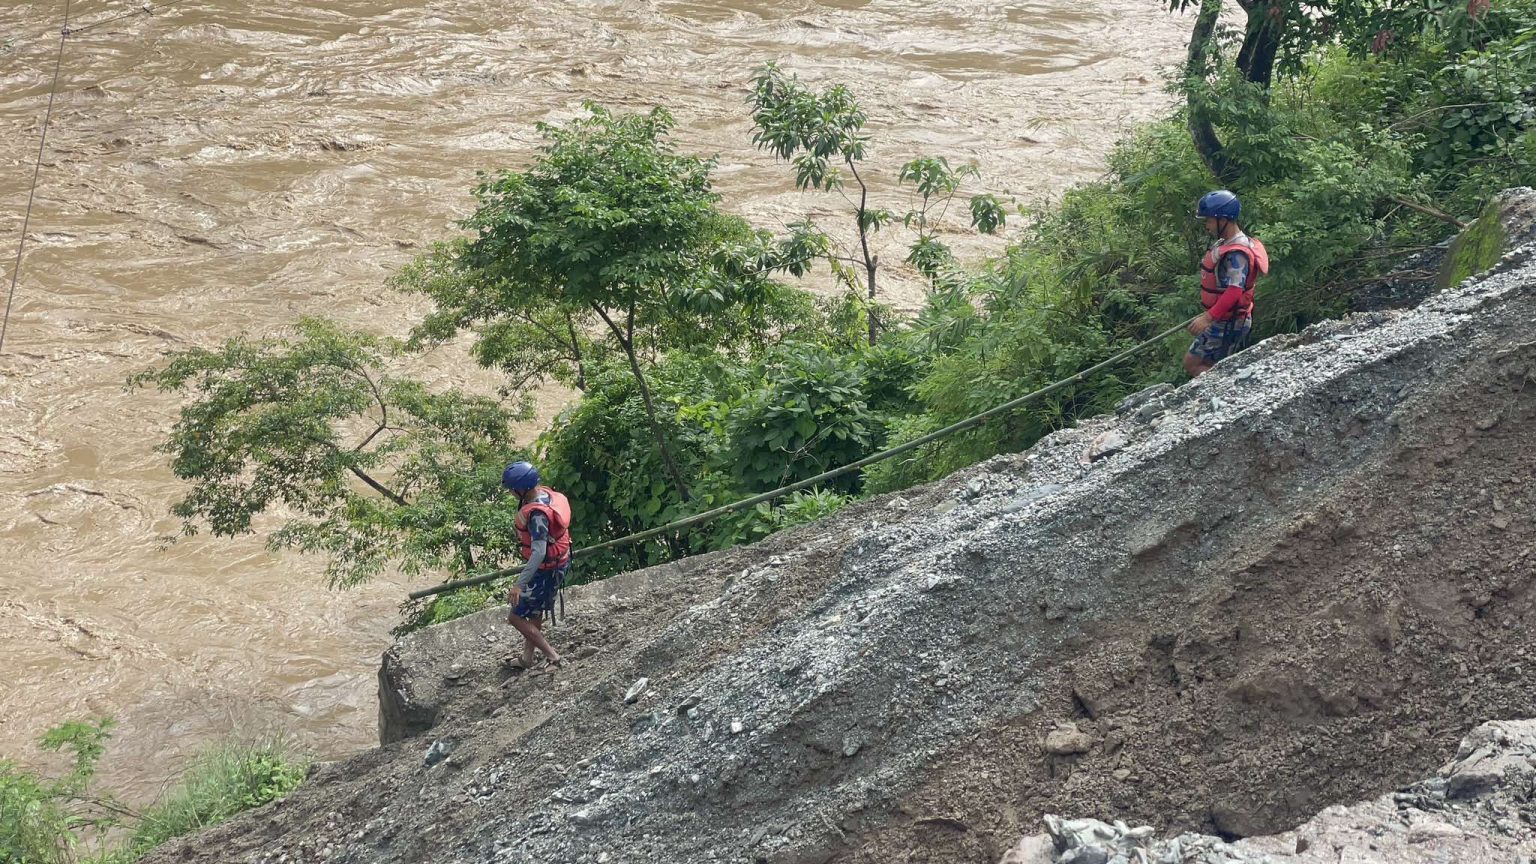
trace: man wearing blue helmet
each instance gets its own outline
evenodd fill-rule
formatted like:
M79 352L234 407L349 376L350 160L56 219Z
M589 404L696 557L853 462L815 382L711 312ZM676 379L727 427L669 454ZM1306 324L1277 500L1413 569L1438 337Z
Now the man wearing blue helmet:
M509 662L514 668L531 669L535 662L535 649L542 653L551 668L561 666L562 658L551 646L542 632L543 616L552 612L571 559L571 541L569 531L571 514L569 502L563 494L541 485L538 471L531 463L520 461L508 466L503 473L502 486L518 497L519 508L515 521L522 555L526 562L525 568L508 592L509 622L524 638L522 655Z
M1196 338L1184 358L1184 368L1191 377L1197 376L1245 345L1251 331L1255 281L1269 270L1269 260L1263 244L1243 232L1237 221L1241 213L1241 203L1231 191L1217 190L1202 196L1197 205L1197 217L1203 219L1206 231L1215 238L1201 263L1201 303L1206 310L1189 325L1189 332Z

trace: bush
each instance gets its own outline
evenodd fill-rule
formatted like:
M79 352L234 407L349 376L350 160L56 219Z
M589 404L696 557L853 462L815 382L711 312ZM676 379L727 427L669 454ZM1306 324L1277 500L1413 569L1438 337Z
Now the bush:
M881 437L863 393L863 365L856 354L841 356L812 343L783 343L765 358L756 376L759 383L731 404L725 429L728 441L720 453L725 467L738 482L743 493L764 492L852 462L871 451L873 443ZM852 491L859 482L855 474L831 481L840 491Z
M254 742L221 744L206 751L196 758L175 787L142 813L125 848L107 861L132 861L165 842L215 825L239 813L283 798L303 781L307 770L305 761L294 757L287 745L276 737Z
M91 788L96 766L110 737L111 719L88 722L73 721L50 729L41 740L44 750L70 750L75 756L71 771L53 780L22 770L9 761L0 760L0 862L12 864L129 864L164 842L209 827L236 814L283 797L301 783L308 768L277 739L219 745L198 756L174 788L137 817L110 796ZM121 826L129 828L127 841L115 849L108 847L108 831ZM81 854L86 846L96 847L95 854Z
M118 808L109 797L94 795L89 787L113 725L111 719L84 722L73 721L48 729L39 745L46 751L68 750L74 756L70 771L52 780L23 770L8 760L0 760L0 861L22 864L61 864L75 860L78 848L86 843L103 844L107 830L117 823Z

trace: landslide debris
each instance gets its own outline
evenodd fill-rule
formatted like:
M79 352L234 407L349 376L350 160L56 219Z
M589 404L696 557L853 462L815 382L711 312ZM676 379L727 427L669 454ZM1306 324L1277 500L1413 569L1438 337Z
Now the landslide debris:
M1277 835L1234 841L1193 833L1159 840L1150 826L1131 828L1124 823L1046 816L1047 833L1026 837L1003 857L1001 864L1338 864L1342 859L1356 864L1529 864L1536 859L1536 720L1490 722L1474 729L1462 742L1453 759L1430 778L1371 801L1330 807L1297 828Z
M1536 269L1527 250L1411 311L1362 315L1266 341L1188 385L1140 393L1117 412L921 489L868 501L756 545L618 578L577 591L553 638L579 660L554 675L512 676L495 662L514 647L498 610L409 636L393 649L381 674L384 747L319 769L293 797L156 852L148 861L525 862L995 862L1047 813L1108 814L1163 830L1250 837L1289 829L1331 804L1359 800L1410 781L1441 762L1468 730L1486 719L1536 716L1536 336ZM1089 456L1111 430L1124 441Z

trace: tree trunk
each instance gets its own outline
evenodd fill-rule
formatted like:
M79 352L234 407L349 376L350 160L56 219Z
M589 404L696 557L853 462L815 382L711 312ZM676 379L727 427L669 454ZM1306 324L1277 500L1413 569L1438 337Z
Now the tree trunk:
M1284 27L1284 18L1276 18L1273 13L1281 10L1276 0L1261 2L1247 1L1242 4L1247 14L1247 26L1245 36L1237 60L1237 65L1248 81L1259 84L1268 91L1272 83L1274 67Z
M587 385L584 358L580 349L580 341L574 328L574 324L569 313L565 317L573 354L577 366L576 388L584 393Z
M877 324L875 315L876 277L878 266L878 256L872 255L868 241L868 229L866 223L868 189L851 158L845 157L846 162L860 186L861 192L860 200L856 210L856 226L858 230L863 260L867 277L867 296L866 317L868 328L867 342L872 348L877 342Z
M1203 101L1205 97L1197 92L1207 79L1209 54L1222 6L1222 0L1203 0L1190 39L1186 72L1186 88L1187 120L1193 144L1203 163L1220 184L1229 185L1239 173L1225 154Z
M633 347L633 338L624 333L601 307L594 304L594 308L613 333L625 352L641 394L649 426L665 469L671 476L682 500L689 501L692 497L675 460L657 419L653 398Z
M866 314L868 329L867 341L869 346L873 347L877 341L877 327L875 302L876 292L876 277L877 263L872 259L866 258L867 277L868 281ZM868 254L866 242L866 255Z

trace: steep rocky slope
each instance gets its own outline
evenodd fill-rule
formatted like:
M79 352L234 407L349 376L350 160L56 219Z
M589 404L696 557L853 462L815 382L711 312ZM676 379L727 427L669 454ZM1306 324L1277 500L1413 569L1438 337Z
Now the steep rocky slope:
M1372 313L1265 342L1187 386L1139 394L1117 414L1053 435L1028 453L997 458L933 486L875 500L756 545L618 578L577 592L556 637L579 661L555 675L511 677L495 664L512 647L509 629L491 611L403 640L381 672L383 748L322 768L290 799L158 852L153 861L995 862L1047 813L1108 816L1175 831L1254 836L1293 827L1328 805L1371 797L1432 770L1468 730L1487 719L1536 716L1536 491L1529 482L1536 468L1536 268L1529 249L1409 312Z

